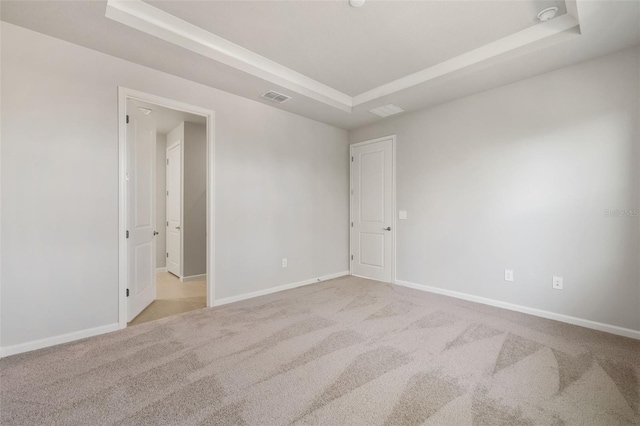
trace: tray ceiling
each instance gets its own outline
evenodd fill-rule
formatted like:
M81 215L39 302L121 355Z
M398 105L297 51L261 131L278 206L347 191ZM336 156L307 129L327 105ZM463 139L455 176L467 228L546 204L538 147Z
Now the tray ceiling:
M394 104L409 112L466 96L640 44L640 1L568 0L559 3L527 0L500 1L466 0L411 2L398 1L378 2L370 0L360 9L349 8L347 1L278 1L256 2L235 1L191 2L177 0L169 2L111 1L4 1L0 1L0 18L4 21L282 109L343 128L354 128L383 119L368 111L387 104ZM545 23L536 22L535 14L550 4L559 5L560 15ZM269 90L274 90L293 98L282 104L275 104L259 96Z
M559 6L558 16L566 12L564 0L478 1L370 1L360 8L351 8L346 1L146 1L151 5L348 95L355 96L389 82L411 74L538 24L537 13L545 7Z

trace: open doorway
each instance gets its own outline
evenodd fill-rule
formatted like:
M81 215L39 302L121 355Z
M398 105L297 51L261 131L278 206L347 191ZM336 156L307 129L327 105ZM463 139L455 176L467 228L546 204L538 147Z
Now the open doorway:
M124 287L120 300L120 327L130 326L213 305L212 248L213 230L213 112L120 88L120 105L123 121L120 133L121 186L120 190L121 202L120 212L121 228L124 224L124 241L120 243L121 275L120 288Z

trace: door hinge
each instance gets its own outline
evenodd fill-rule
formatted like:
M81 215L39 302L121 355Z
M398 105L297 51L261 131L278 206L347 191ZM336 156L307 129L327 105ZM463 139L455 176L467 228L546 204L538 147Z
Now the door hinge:
M169 196L169 191L166 191L166 195Z
M128 125L129 121L129 115L126 115L126 122Z
M354 157L352 155L351 159L352 163L354 161Z
M126 297L129 297L129 289L126 289Z
M168 258L169 257L169 253L166 253L166 257Z
M129 230L126 230L126 237L128 240L129 236Z
M167 228L169 225L168 220L166 223Z
M169 165L169 159L167 159L166 162L167 165Z
M351 259L353 262L353 255L351 255Z
M355 226L354 225L354 222L351 222L351 227Z

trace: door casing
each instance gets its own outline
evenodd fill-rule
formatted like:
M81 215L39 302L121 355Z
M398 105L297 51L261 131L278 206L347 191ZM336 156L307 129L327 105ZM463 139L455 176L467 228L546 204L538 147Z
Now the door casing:
M126 150L126 123L127 99L137 100L205 117L206 121L207 147L207 215L206 219L207 227L207 260L206 264L207 268L206 286L207 290L207 307L214 307L215 295L215 153L215 111L170 99L119 86L118 91L118 140L119 166L118 181L119 185L118 242L119 251L118 256L119 263L118 286L118 321L120 330L126 327L127 306L126 299L127 282L126 219L127 206L126 199L126 163L127 159Z
M351 224L354 220L353 213L353 160L353 148L391 139L392 143L392 205L393 216L392 235L391 276L391 283L396 284L396 246L397 224L396 195L396 135L387 136L351 144L349 153L350 179L349 209L350 213L349 228L350 243L349 250L349 264L350 274L353 275L353 263L352 256L354 244Z

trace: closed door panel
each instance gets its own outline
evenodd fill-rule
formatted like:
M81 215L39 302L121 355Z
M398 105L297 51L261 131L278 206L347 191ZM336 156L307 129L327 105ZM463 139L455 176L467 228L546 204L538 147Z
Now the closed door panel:
M368 222L383 223L385 219L385 187L384 183L385 175L384 165L385 155L385 151L376 151L374 152L366 152L359 155L359 183L358 187L359 191L359 209L361 222Z
M393 139L388 139L381 141L357 146L352 148L351 184L352 190L351 202L352 220L351 236L352 264L352 274L391 283L393 271L392 265L393 247L393 187Z
M136 316L156 298L156 250L155 239L156 221L155 217L156 155L156 132L154 123L149 117L141 113L135 104L128 102L127 109L129 120L127 127L127 187L127 228L128 232L127 247L127 283L129 294L127 301L127 321L131 321Z
M167 186L166 211L167 219L166 240L167 254L167 270L178 277L182 277L181 268L181 221L182 161L181 157L182 153L181 141L167 148L167 174L166 172Z
M360 232L359 251L360 255L359 259L361 264L374 267L381 268L385 267L384 257L385 251L385 236L378 233L372 233Z

